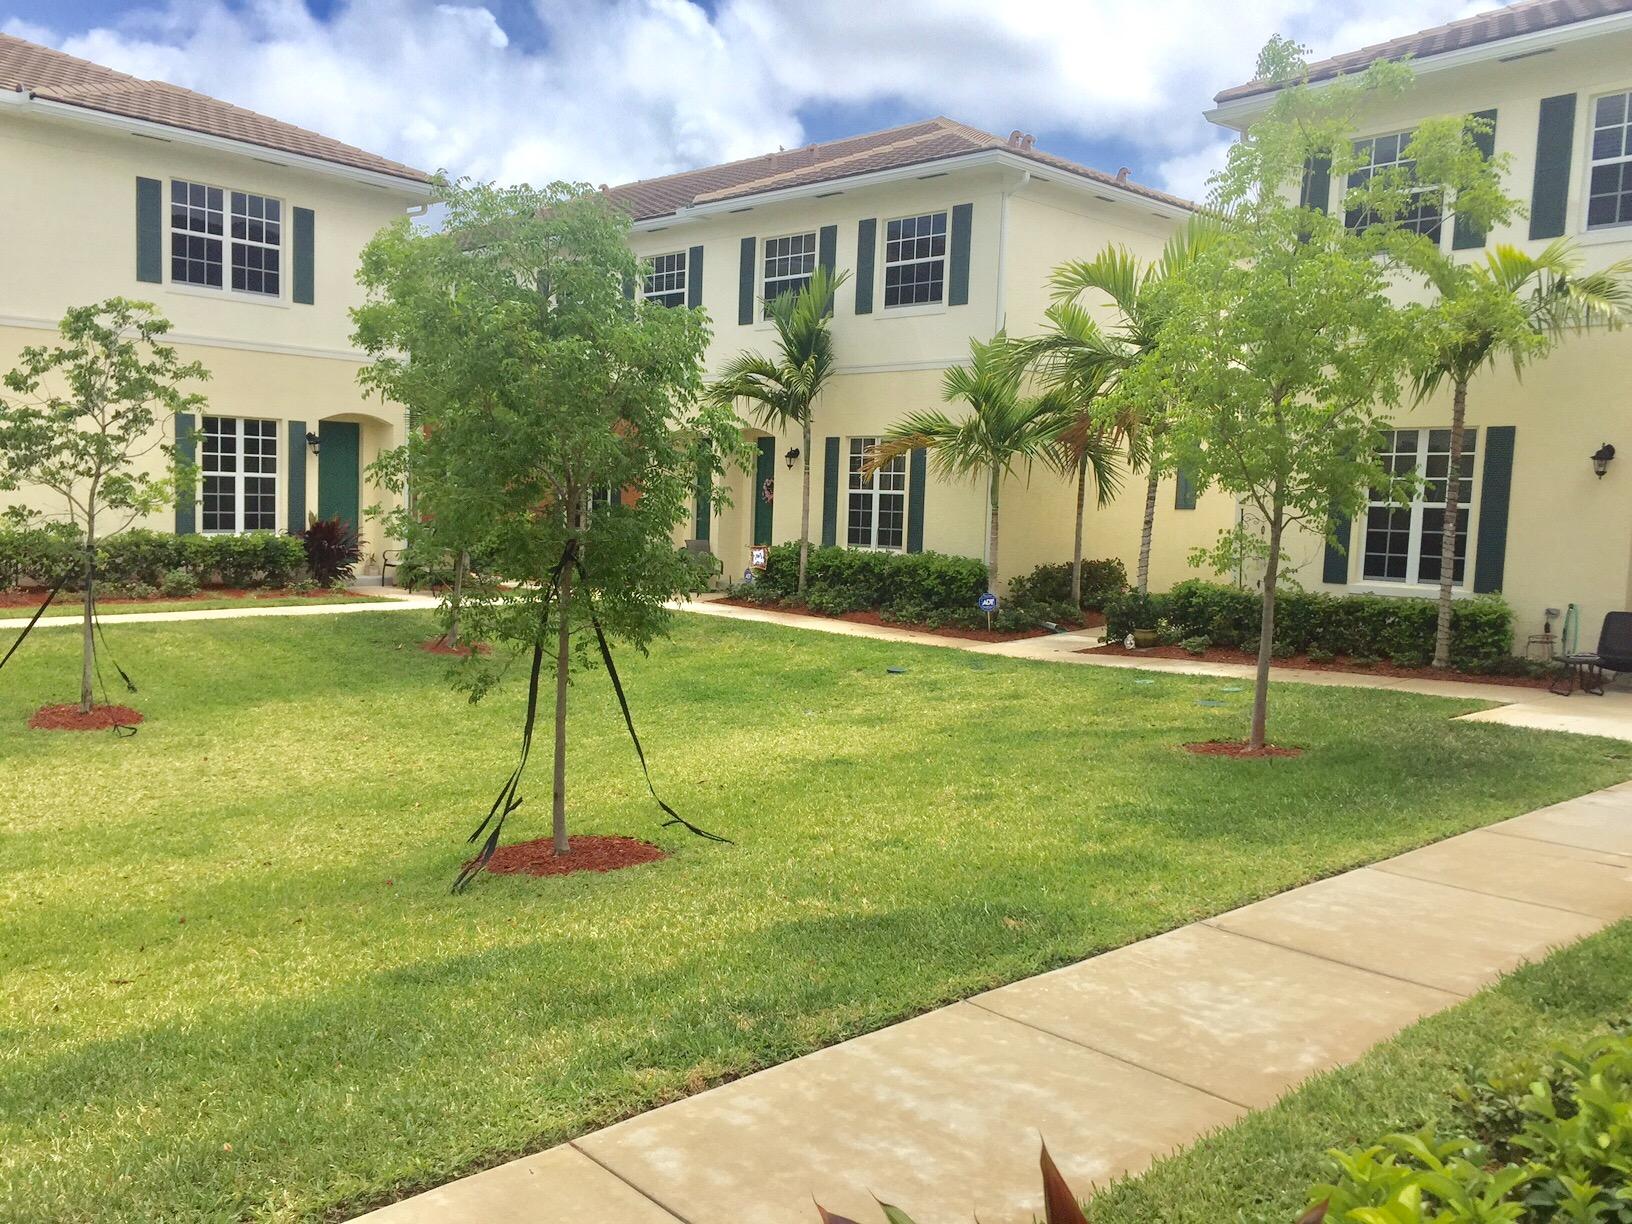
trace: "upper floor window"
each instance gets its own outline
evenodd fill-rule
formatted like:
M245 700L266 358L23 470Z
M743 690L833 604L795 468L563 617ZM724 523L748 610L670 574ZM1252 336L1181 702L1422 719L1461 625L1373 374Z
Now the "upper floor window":
M210 534L276 529L276 491L278 456L277 425L276 421L209 416L203 417L202 476L202 530Z
M1439 583L1451 436L1450 429L1405 429L1386 432L1377 458L1390 477L1408 478L1420 472L1424 480L1409 506L1391 500L1386 489L1371 491L1366 517L1362 575L1368 581ZM1464 580L1477 434L1471 429L1464 434L1458 485L1459 509L1455 547L1453 581L1458 584Z
M651 271L645 276L644 298L667 307L685 306L687 294L687 253L682 251L655 256L651 261Z
M229 286L236 291L276 297L281 291L281 202L273 198L174 179L171 184L171 282L217 288Z
M1632 223L1632 91L1599 98L1594 105L1589 175L1587 226L1591 228Z
M808 285L815 270L817 257L817 233L809 232L800 234L767 239L765 243L762 295L766 304L765 317L769 318L769 303L785 293L796 293Z
M1411 182L1415 181L1415 160L1404 156L1415 133L1407 131L1357 140L1354 147L1361 163L1348 174L1347 186L1352 189L1365 187L1373 177L1385 171L1398 170ZM1437 243L1441 237L1444 218L1437 193L1428 187L1417 187L1412 190L1413 203L1397 220L1401 227L1423 235ZM1357 208L1346 210L1345 225L1352 230L1363 230L1380 220L1371 210Z
M948 214L944 211L887 221L884 268L884 306L891 307L937 303L944 301L944 289Z
M880 441L875 437L854 437L849 440L848 461L847 544L852 547L900 550L904 544L906 486L907 476L905 456L897 456L881 466L870 475L864 475L868 451Z

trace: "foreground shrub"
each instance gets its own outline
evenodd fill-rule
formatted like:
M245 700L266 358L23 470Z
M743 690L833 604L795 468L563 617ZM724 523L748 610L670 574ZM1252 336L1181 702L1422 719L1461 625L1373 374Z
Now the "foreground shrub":
M1286 590L1277 595L1275 651L1281 656L1315 651L1359 657L1383 657L1405 666L1424 666L1432 656L1437 614L1436 602L1429 598L1334 594ZM1147 608L1133 595L1113 599L1106 607L1108 634L1113 640L1136 628L1155 628L1157 620L1166 620L1182 637L1207 636L1215 646L1255 650L1261 617L1258 593L1194 579L1176 584L1166 596L1153 596ZM1481 595L1457 601L1453 607L1453 666L1467 671L1499 671L1508 665L1512 644L1512 611L1499 595Z
M1459 1091L1459 1127L1443 1135L1429 1127L1413 1133L1389 1135L1368 1148L1331 1152L1338 1176L1312 1190L1306 1220L1363 1224L1419 1224L1488 1221L1537 1224L1571 1221L1632 1224L1632 1038L1617 1032L1572 1048L1559 1048L1546 1060L1475 1080Z
M68 570L81 562L83 555L82 535L72 524L56 522L8 522L0 523L0 590L12 590L27 584L51 586Z
M987 570L980 560L931 552L904 554L822 546L809 552L806 602L815 611L835 614L863 610L878 611L894 619L939 623L956 614L974 611L980 595L987 589ZM798 545L792 542L771 548L766 569L739 593L763 603L793 600L797 589Z
M122 588L157 587L167 572L178 567L182 558L180 538L173 534L143 529L132 529L99 541L97 547L97 571L103 581Z
M1015 578L1009 584L1009 599L1017 603L1070 604L1071 564L1065 563L1039 565L1030 574ZM1126 592L1128 585L1125 567L1119 558L1095 560L1085 559L1082 564L1082 589L1081 608L1088 610L1103 610L1108 602Z

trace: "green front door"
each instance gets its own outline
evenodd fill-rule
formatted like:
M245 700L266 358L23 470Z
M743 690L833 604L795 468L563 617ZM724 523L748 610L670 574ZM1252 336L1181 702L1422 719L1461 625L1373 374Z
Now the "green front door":
M752 543L758 545L768 545L772 543L772 503L765 495L775 478L775 439L771 437L762 437L757 440L758 453L756 464L754 487L752 493L754 510Z
M338 516L356 530L360 522L360 425L347 422L322 421L318 425L319 443L319 467L317 513L320 518L327 519Z

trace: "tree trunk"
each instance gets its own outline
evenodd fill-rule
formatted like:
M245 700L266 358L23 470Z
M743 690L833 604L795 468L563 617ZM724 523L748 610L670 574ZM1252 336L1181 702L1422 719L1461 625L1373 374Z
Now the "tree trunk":
M1460 468L1464 444L1467 380L1459 379L1455 384L1442 535L1435 649L1432 664L1436 668L1450 667L1452 606L1456 539L1460 508Z
M1267 722L1267 693L1274 638L1276 592L1284 518L1283 508L1278 499L1273 505L1269 536L1269 555L1267 560L1261 602L1261 624L1249 749L1265 747Z
M990 477L990 515L988 539L988 579L991 591L997 590L999 579L998 563L999 553L999 510L1000 474L995 468Z
M93 702L94 650L94 551L95 545L94 514L87 517L82 623L82 665L79 710L83 714L90 714Z
M1152 461L1148 476L1137 573L1137 590L1140 595L1148 594L1150 556L1159 482L1159 474Z
M469 566L469 556L467 551L461 549L457 559L449 607L450 613L449 627L442 644L446 649L457 649L459 642L459 618L463 581Z
M805 595L810 543L811 463L812 429L807 415L802 431L802 457L803 461L802 484L801 529L797 597L802 600Z
M558 598L558 628L557 632L552 816L554 847L556 855L567 855L570 849L566 821L566 757L567 735L566 727L569 659L569 614L573 577L572 566L562 570Z
M1088 461L1086 455L1078 461L1076 504L1076 512L1071 579L1071 600L1074 607L1080 609L1082 604L1082 552Z

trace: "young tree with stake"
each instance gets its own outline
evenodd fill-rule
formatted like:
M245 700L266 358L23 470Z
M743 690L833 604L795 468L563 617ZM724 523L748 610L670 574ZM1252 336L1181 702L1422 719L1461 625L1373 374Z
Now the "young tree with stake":
M93 706L95 573L94 559L98 543L193 493L193 467L182 459L174 440L175 414L196 412L206 401L183 386L210 377L200 362L182 362L175 348L162 342L171 325L149 303L114 297L98 304L70 309L58 326L59 343L24 348L18 366L4 377L4 386L16 398L0 397L0 489L27 483L48 489L61 499L62 515L83 534L82 657L79 710L88 715Z

